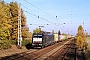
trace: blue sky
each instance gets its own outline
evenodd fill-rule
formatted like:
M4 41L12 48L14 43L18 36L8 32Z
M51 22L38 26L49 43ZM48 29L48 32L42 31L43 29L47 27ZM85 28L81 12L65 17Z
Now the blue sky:
M90 27L89 29L90 23L90 0L25 0L29 2L30 3L28 3L23 0L5 0L5 2L9 3L13 1L18 1L16 2L21 3L21 6L23 10L28 11L28 12L33 14L45 19L46 20L47 20L51 22L53 23L50 23L39 18L27 13L27 12L24 12L24 13L27 18L27 25L30 29L31 33L33 30L34 29L40 26L44 26L42 29L42 30L49 31L55 30L56 33L58 30L61 30L61 33L64 33L62 32L67 33L74 34L74 36L77 32L77 30L78 26L83 24L84 21L84 28L90 35ZM55 22L56 24L58 26L55 26ZM29 24L33 24L34 25L29 25ZM45 25L48 24L50 25ZM56 17L57 15L57 19ZM33 5L35 6L32 6ZM25 8L26 7L28 8ZM64 23L66 24L63 24Z

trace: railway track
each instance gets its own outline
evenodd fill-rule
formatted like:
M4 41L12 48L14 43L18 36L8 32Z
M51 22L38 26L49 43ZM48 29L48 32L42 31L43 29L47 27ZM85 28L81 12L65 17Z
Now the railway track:
M49 46L38 51L31 54L18 59L18 60L22 59L25 60L25 59L28 60L37 60L37 58L39 58L43 55L51 51L60 45L61 45L67 41L62 41L64 42L60 42L55 44L51 46ZM28 59L26 59L26 58L27 58Z
M75 44L74 40L72 40L67 44L66 44L54 54L49 57L50 58L44 59L47 60L75 60L75 58L76 58L74 54L75 54L75 50L74 46L75 48Z
M74 45L75 47L74 43L71 42L69 45L67 45L65 53L62 59L63 60L76 60L75 57L76 59L75 53L75 49ZM73 47L74 47L74 48L73 49Z
M28 58L26 60L45 60L46 59L53 54L57 52L55 51L58 51L58 49L61 49L65 44L69 42L67 39L66 41L60 42L56 44L45 48L38 51L33 54L31 54L27 56L25 56L24 58ZM18 60L23 59L24 60L23 57L22 58L21 58Z
M47 58L58 50L58 49L63 47L63 45L61 45L65 42L61 43L61 41L58 45L57 43L57 46L53 47L53 49L51 49L46 53L35 58L35 60L38 60L43 59L43 60Z
M44 60L48 58L53 54L54 54L60 49L61 50L63 46L69 42L68 40L67 42L66 42L62 45L59 46L47 53L41 56L34 60Z
M30 51L22 52L24 53L17 54L0 59L3 60L56 60L57 57L57 60L63 59L64 60L64 58L68 57L66 56L64 56L65 55L67 55L67 53L65 54L65 51L68 52L69 48L67 49L65 48L70 47L69 43L70 44L71 41L72 43L72 40L65 40L67 41L63 41L55 44L51 46L49 46L45 48L37 50L38 49L34 50L36 49L31 49ZM63 56L61 56L58 54L61 54L62 52L63 54ZM63 50L64 50L64 51L63 52ZM63 58L60 58L61 57Z
M22 57L30 54L34 52L38 51L38 49L29 49L31 50L27 51L17 54L19 53L15 54L11 55L12 56L1 57L0 60L15 60Z
M70 43L71 44L67 46L66 52L63 58L61 59L64 60L76 60L76 54L75 49L76 51L75 46L75 45L74 41Z

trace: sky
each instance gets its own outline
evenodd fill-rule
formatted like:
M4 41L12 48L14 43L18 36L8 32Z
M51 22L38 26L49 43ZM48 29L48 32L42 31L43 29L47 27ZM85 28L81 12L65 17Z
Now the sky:
M40 26L45 26L41 28L42 30L46 31L50 31L55 30L53 31L58 32L59 29L61 32L62 33L71 34L76 35L77 31L79 25L82 25L84 29L85 31L86 29L86 33L87 31L90 36L90 27L89 29L90 23L90 0L3 0L8 3L9 3L13 1L18 1L16 2L21 3L21 7L24 11L24 13L27 19L27 25L32 33L34 28L35 29L39 27ZM38 17L39 15L39 19ZM25 12L26 11L28 12ZM31 24L33 25L30 25ZM48 24L50 25L47 25Z

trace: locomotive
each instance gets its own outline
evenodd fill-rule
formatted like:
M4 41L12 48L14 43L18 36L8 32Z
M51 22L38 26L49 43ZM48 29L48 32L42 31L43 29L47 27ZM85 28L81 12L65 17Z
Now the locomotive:
M47 33L37 34L33 33L32 40L32 47L41 47L41 48L45 47L49 45L51 45L58 42L71 38L71 35L69 35L63 34L59 35L56 33L57 34Z
M42 48L46 46L50 45L54 43L54 35L49 33L50 34L33 34L32 41L32 46L35 47L41 47Z

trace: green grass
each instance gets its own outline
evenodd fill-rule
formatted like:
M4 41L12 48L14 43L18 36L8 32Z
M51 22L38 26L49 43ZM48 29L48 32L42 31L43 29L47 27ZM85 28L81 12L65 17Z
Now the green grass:
M87 50L85 52L85 56L87 60L90 60L90 37L87 37L86 40L87 44L88 42Z

